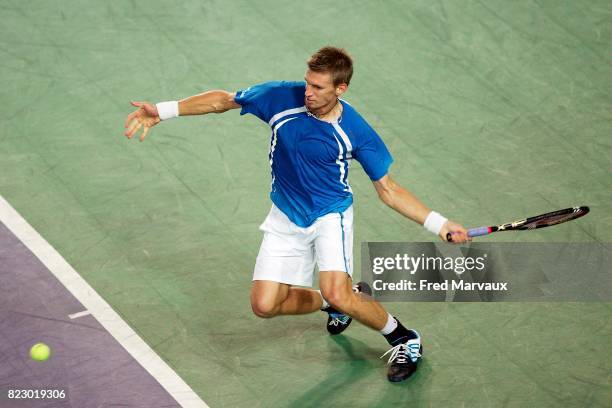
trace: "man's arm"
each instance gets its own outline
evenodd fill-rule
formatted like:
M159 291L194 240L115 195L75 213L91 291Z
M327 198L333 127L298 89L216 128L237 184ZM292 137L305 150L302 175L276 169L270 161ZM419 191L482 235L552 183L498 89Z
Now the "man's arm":
M412 194L396 182L388 175L388 174L373 183L379 197L386 205L408 218L422 225L423 225L432 211L428 208ZM438 234L443 241L446 241L446 236L449 231L453 236L453 242L457 243L461 243L468 240L467 232L464 227L451 221L446 221L439 230Z
M236 109L242 107L234 101L235 93L219 90L213 90L186 98L178 102L179 112L179 116L194 115L199 115L211 113L222 113L232 109Z
M147 102L131 102L132 105L139 109L129 114L125 122L125 134L130 140L139 129L143 127L143 131L140 137L140 141L144 140L150 128L158 124L160 121L179 116L196 115L201 115L211 113L221 113L232 109L236 109L242 107L234 101L235 94L225 91L217 90L213 90L189 97L179 101L171 101L154 104Z

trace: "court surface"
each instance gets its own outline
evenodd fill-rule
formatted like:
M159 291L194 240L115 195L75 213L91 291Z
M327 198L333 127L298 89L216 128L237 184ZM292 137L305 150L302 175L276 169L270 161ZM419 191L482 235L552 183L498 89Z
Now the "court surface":
M276 1L93 2L0 0L0 195L116 313L119 325L136 333L119 340L92 314L70 319L83 305L7 225L18 218L7 210L0 226L0 389L35 386L49 377L51 363L63 368L56 385L72 388L70 401L0 401L0 407L119 406L178 406L176 395L213 407L391 406L456 407L604 407L612 405L611 307L609 303L388 303L388 310L422 333L426 355L417 374L404 384L388 384L382 355L388 347L380 335L356 324L336 339L326 335L324 314L261 320L252 315L248 302L251 274L261 237L258 227L269 209L268 127L253 116L241 117L237 112L173 120L152 129L145 143L123 137L123 120L131 110L129 100L175 100L210 89L237 90L272 79L301 80L306 58L324 44L345 46L355 59L355 74L346 98L382 136L396 161L390 170L394 178L439 212L468 226L496 223L576 205L589 205L592 213L578 221L543 230L493 235L484 239L493 242L610 242L612 238L612 4L608 1L415 1L350 1L291 3ZM349 178L355 195L355 252L362 241L430 241L436 237L385 208L356 162ZM33 364L27 357L30 342L47 341L56 353L49 362ZM152 364L165 373L160 380L145 367ZM152 400L128 399L141 390ZM107 355L104 368L95 363Z

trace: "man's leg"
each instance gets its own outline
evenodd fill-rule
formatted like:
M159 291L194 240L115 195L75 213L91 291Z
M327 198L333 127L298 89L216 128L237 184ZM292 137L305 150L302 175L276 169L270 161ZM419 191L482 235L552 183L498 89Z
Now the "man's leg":
M368 327L379 331L383 329L387 321L388 314L380 304L372 299L366 300L362 298L363 295L354 292L351 278L346 272L332 271L322 271L319 275L320 285L321 291L323 296L331 306L344 313Z
M307 287L312 285L315 266L313 238L314 229L300 228L293 224L285 214L273 205L266 219L260 228L265 233L255 265L250 298L253 311L259 317L268 318L280 315L291 315L311 313L320 309L324 302L319 291L299 287Z
M323 304L321 294L317 291L309 289L292 287L290 285L266 280L255 280L252 284L250 300L253 312L258 316L264 318L270 318L279 315L291 315L311 313L320 310Z
M323 296L331 306L367 326L380 332L393 348L387 352L390 353L388 377L389 381L395 382L402 381L409 377L415 372L421 357L422 349L420 337L416 331L407 329L394 317L385 311L383 307L376 301L362 299L360 294L353 293L351 277L345 272L335 271L322 271L319 278L321 291Z

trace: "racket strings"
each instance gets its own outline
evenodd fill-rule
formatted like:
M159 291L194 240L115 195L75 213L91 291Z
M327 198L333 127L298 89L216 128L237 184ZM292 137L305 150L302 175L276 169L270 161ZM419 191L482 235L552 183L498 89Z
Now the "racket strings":
M562 223L582 216L586 214L586 211L577 211L570 213L558 214L554 214L548 215L539 220L535 220L524 225L519 229L531 229L554 225Z

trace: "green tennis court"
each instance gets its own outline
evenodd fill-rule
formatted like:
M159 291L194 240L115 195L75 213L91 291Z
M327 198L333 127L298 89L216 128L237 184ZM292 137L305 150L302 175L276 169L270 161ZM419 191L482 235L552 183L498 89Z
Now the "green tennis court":
M238 111L169 121L152 129L144 144L123 137L123 124L132 100L158 101L181 98L211 89L237 90L272 79L302 80L307 57L323 45L344 46L355 59L355 74L345 97L382 136L394 157L393 176L428 205L469 227L501 222L576 205L589 205L592 213L579 221L531 232L498 234L483 238L491 242L611 242L612 231L612 3L608 1L323 1L305 2L259 1L109 2L0 0L0 194L29 222L209 407L409 406L422 407L606 407L612 405L611 303L388 303L388 309L421 332L425 347L424 361L413 378L399 385L386 382L383 354L388 347L379 334L355 323L343 336L327 336L324 313L264 320L253 316L249 303L251 277L262 235L258 228L270 208L269 127L252 116L239 116ZM357 162L349 178L355 195L355 271L359 271L359 244L363 241L430 241L436 237L385 207Z

